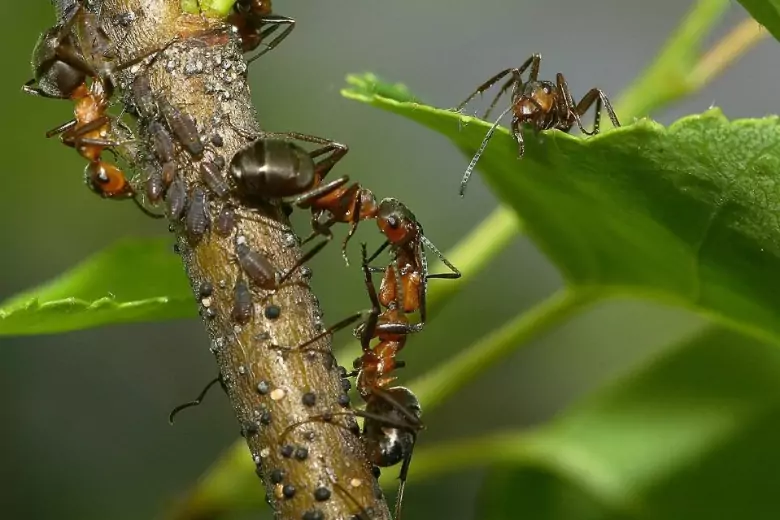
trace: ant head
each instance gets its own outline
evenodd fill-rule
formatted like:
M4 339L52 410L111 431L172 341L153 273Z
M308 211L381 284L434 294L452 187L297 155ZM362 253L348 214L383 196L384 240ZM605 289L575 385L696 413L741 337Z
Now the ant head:
M45 31L39 38L34 48L31 60L34 77L41 92L46 96L65 99L69 98L76 88L85 82L86 74L81 70L63 61L58 58L58 50L63 46L72 46L72 41L70 35L64 34L65 26L60 24Z
M516 107L514 111L524 119L549 113L554 108L557 95L556 85L551 82L547 81L529 81L525 86L521 96L515 103Z
M124 174L119 168L111 164L99 160L89 163L85 169L85 182L92 191L104 198L117 198L131 196L133 191Z
M403 203L396 199L390 198L386 198L381 201L378 208L377 223L381 231L386 237L388 241L394 245L402 245L414 239L419 233L419 227L415 216Z

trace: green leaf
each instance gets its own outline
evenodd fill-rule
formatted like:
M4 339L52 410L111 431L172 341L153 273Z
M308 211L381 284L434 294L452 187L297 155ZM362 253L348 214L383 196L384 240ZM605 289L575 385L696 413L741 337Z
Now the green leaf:
M780 342L780 205L780 126L778 117L730 122L716 108L701 115L687 117L666 128L648 119L586 139L556 131L526 132L526 156L518 161L516 144L506 129L499 128L478 165L498 196L518 213L532 239L560 269L571 289L605 297L623 295L648 298L689 308L758 337ZM489 123L449 111L380 96L361 89L361 78L349 76L353 88L342 94L412 119L447 136L470 157L476 151L489 127ZM457 197L460 175L455 171L450 182L453 202Z
M737 519L776 519L780 503L775 484L780 481L780 446L776 440L780 423L780 349L722 329L708 332L677 348L565 413L561 418L536 431L472 445L473 449L495 464L483 486L479 517L486 520L533 518L537 520L597 520L638 519L646 520ZM437 448L414 460L419 477L432 469L431 462L444 460L451 448Z
M0 335L22 335L65 332L111 324L145 321L158 321L196 316L196 307L184 273L180 258L172 252L170 239L148 239L144 240L123 240L88 259L52 281L16 296L0 304Z
M771 34L780 41L780 0L739 0L745 9L761 24L768 29Z

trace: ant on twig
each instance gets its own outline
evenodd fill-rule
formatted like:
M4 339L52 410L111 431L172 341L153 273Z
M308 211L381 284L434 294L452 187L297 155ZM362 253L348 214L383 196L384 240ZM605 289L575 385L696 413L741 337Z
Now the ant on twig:
M400 343L396 350L402 349L406 335L421 331L427 320L427 300L428 281L432 279L457 279L461 277L461 273L424 234L422 227L412 212L399 200L387 197L378 204L376 215L377 224L386 241L366 260L369 264L386 249L390 249L391 263L386 267L366 267L372 272L383 272L378 298L371 311L361 311L335 324L299 346L298 349L305 348L323 337L334 333L350 325L370 312L367 322L358 326L354 334L361 339L365 350L371 338L387 335ZM426 248L432 251L451 272L431 274L428 270ZM405 315L419 311L419 322L410 324ZM303 262L300 261L281 278L285 278ZM380 314L382 307L386 308L386 312Z
M288 17L272 14L272 0L237 0L233 6L232 12L228 17L227 21L238 29L242 42L242 50L246 53L253 51L262 44L265 48L246 60L248 65L274 48L292 32L296 23L294 19ZM268 43L263 43L283 26L282 32L278 34Z
M79 2L64 14L60 22L42 34L35 46L32 61L34 77L23 85L23 91L29 94L50 98L71 100L75 103L73 119L47 132L46 137L59 136L65 145L75 148L89 163L85 170L85 182L93 191L103 197L117 199L131 198L142 211L153 217L158 217L146 209L137 198L137 194L120 168L101 159L104 149L120 146L125 143L108 138L111 131L111 118L107 113L115 87L114 74L142 61L151 55L162 51L179 39L155 47L124 63L117 64L104 60L108 46L108 38L99 26L96 17L85 9L83 2ZM85 40L77 37L76 28L88 36ZM91 78L91 84L87 86L87 78ZM103 53L95 54L101 48Z
M391 336L383 338L384 333L380 328L384 325L379 319L380 297L374 284L365 242L361 246L364 281L372 303L374 319L369 321L362 330L363 355L356 360L356 385L358 392L366 404L364 410L329 412L311 416L306 420L290 424L282 434L282 439L299 426L312 422L330 423L335 415L359 416L365 418L361 436L370 461L378 467L390 467L402 462L399 478L400 482L394 510L394 520L400 520L405 486L418 433L425 428L421 418L422 410L418 399L410 389L400 386L388 386L397 378L390 373L404 365L395 358L400 349ZM373 337L379 337L380 341L373 347L368 344Z
M500 121L507 113L512 112L510 129L518 145L518 159L524 156L524 143L521 125L527 124L536 132L543 130L557 129L568 133L576 124L582 133L589 136L597 134L600 130L601 110L605 109L613 125L618 128L620 124L608 98L603 91L597 88L590 89L576 104L567 83L562 73L557 73L555 83L538 79L541 58L541 54L533 54L518 68L508 68L498 73L483 83L461 103L454 109L459 112L478 94L482 94L508 75L511 76L503 84L483 115L482 119L488 118L502 96L511 90L509 107L504 110L486 134L479 148L465 171L460 186L461 198L465 195L466 186L473 171ZM583 126L582 117L595 103L595 110L593 131L589 131ZM530 67L529 79L523 82L522 75Z

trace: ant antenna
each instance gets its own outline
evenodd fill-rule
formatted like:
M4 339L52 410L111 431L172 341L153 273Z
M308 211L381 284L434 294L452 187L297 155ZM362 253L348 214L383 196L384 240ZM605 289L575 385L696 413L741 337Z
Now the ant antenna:
M222 377L220 375L209 382L201 392L195 400L177 406L169 413L169 424L173 425L175 416L181 411L185 409L190 407L197 406L201 403L205 396L213 385L219 382L220 384L222 381Z
M465 192L466 186L475 167L493 134L498 126L500 121L513 107L511 105L506 109L504 110L491 127L485 136L478 150L469 164L462 178L459 192L461 197L465 197Z

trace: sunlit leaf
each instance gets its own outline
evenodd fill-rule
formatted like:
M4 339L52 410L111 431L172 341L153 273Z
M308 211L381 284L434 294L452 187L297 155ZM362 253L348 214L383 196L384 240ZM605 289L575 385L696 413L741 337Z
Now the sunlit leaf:
M88 259L52 281L16 296L0 304L0 335L22 335L65 332L111 324L145 321L158 321L196 316L196 307L179 258L172 252L170 239L123 240Z
M780 342L780 185L780 120L776 117L729 121L716 108L703 114L687 117L666 128L647 119L591 138L576 137L558 131L526 132L526 156L518 161L516 145L506 128L497 131L479 164L488 183L502 200L515 209L527 227L528 234L559 268L574 291L590 291L604 296L623 295L650 298L689 308L760 337ZM364 78L351 76L348 81L354 86L343 95L412 119L447 136L470 157L479 146L490 124L446 110L384 97L372 93L381 89L364 90ZM437 196L465 205L470 202L458 200L460 172L452 172L451 191L443 190Z

